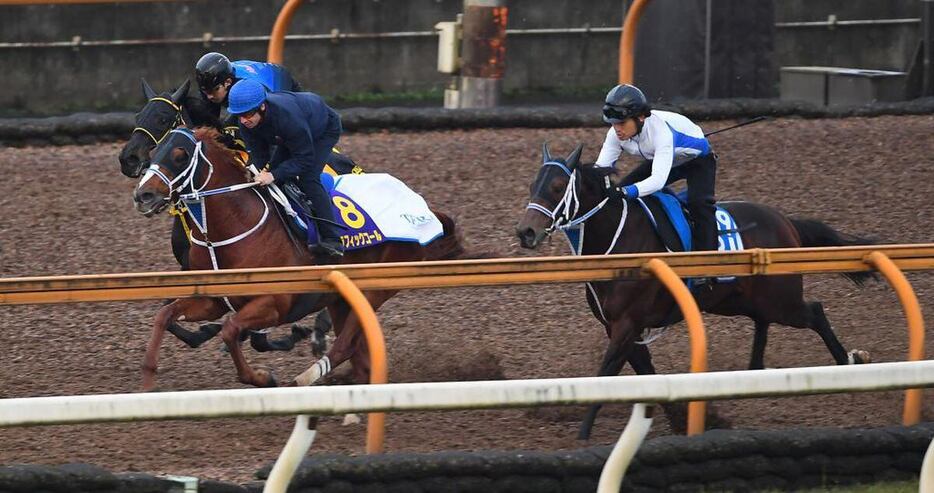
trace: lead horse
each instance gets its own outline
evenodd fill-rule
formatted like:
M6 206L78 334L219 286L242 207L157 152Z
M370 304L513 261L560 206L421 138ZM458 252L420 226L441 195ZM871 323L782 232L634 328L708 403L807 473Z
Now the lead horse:
M530 187L530 203L515 230L522 248L536 249L545 237L558 230L586 223L586 231L580 255L605 254L664 252L666 248L647 213L632 199L610 200L605 193L604 181L616 170L579 164L582 145L564 159L552 157L544 144L542 165ZM846 351L835 335L820 303L804 300L802 275L740 277L733 282L715 283L694 293L702 311L721 315L750 317L755 325L750 369L762 369L768 329L772 323L813 330L820 336L836 363L841 365L869 362L869 353L860 350ZM588 283L586 293L587 301L595 317L604 325L609 341L599 372L601 376L618 374L627 359L638 374L655 373L647 346L636 343L645 329L666 326L681 320L682 316L669 292L655 278ZM793 219L768 206L749 202L721 202L720 206L731 214L740 226L743 245L754 248L833 246L868 244L869 240L841 234L820 221ZM589 408L578 437L587 440L600 405ZM680 427L671 414L682 414L681 407L667 406L666 411L674 429ZM872 275L868 273L846 273L847 277L859 285Z
M282 215L274 213L268 192L254 187L243 165L239 164L233 151L225 148L217 141L219 134L215 129L205 128L191 132L180 129L172 131L156 149L149 169L134 192L134 200L139 211L150 217L174 204L180 208L185 195L204 190L226 190L222 193L203 194L200 205L205 211L206 232L193 230L190 260L192 269L221 269L314 265L315 260L303 241L289 234ZM334 293L307 293L214 298L202 297L179 299L161 308L156 315L142 370L142 388L147 391L154 387L159 348L168 325L182 319L193 322L219 319L230 311L235 312L222 323L221 335L234 362L240 382L260 387L277 386L273 371L252 368L243 355L239 342L244 331L290 323L326 307L330 313L337 338L328 353L291 383L308 385L349 359L352 363L354 381L368 382L369 368L368 352L358 319L344 300ZM463 249L453 220L442 213L433 211L443 226L443 235L424 246L417 242L391 241L346 253L341 262L354 264L448 259L461 255ZM375 310L395 294L395 290L364 291L366 298Z
M142 92L147 101L135 118L135 127L119 155L122 173L127 177L138 178L150 164L150 152L169 135L172 130L179 127L190 128L209 126L221 132L226 147L241 151L245 150L238 142L237 127L225 129L217 116L221 110L219 106L197 95L189 95L190 81L186 81L173 90L157 93L145 79L141 79ZM289 351L298 341L313 335L312 349L317 353L325 344L325 334L332 326L327 312L322 310L316 318L313 329L294 324L289 335L276 339L269 339L265 331L253 331L249 333L251 346L258 351ZM196 331L189 330L178 323L171 323L167 330L191 348L199 347L219 333L221 326L215 323L203 324ZM183 219L176 214L171 236L172 251L182 270L189 270L189 254L190 244ZM362 172L353 161L335 152L328 161L332 170L339 174Z

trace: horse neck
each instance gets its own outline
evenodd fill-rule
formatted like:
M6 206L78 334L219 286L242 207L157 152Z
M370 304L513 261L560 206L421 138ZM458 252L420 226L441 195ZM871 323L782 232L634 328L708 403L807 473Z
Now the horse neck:
M605 254L620 225L620 220L624 221L623 228L618 237L611 253L632 253L664 251L665 248L655 231L647 214L637 201L627 199L625 206L607 205L586 222L584 254ZM595 182L593 176L583 182L580 197L582 215L603 201L603 194L596 191L603 185Z
M232 192L216 194L203 198L203 204L207 215L208 231L208 239L212 241L221 241L238 235L250 229L258 223L264 214L265 208L262 200L253 189L245 189ZM242 168L234 162L233 157L225 155L219 156L215 155L212 160L214 171L210 181L202 190L210 190L245 183L246 181ZM202 161L203 169L198 171L201 177L206 176L208 165ZM267 218L267 223L262 226L267 227L271 218ZM267 199L267 206L272 206Z

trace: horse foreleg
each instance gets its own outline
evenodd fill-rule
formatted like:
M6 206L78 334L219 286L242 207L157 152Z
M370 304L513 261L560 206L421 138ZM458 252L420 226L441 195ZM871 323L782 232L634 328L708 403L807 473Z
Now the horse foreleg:
M272 296L264 296L252 299L234 315L228 318L224 323L221 332L221 336L224 341L236 368L239 382L260 387L273 387L277 385L274 375L271 371L260 369L254 370L249 364L244 356L240 345L241 337L245 331L252 328L276 326L279 322L279 313L276 307L276 298Z
M191 321L211 320L221 317L227 311L226 307L210 298L189 298L176 300L169 304L162 307L156 314L152 332L146 350L142 367L142 390L147 391L152 390L155 385L155 377L158 365L158 353L166 330L182 316Z
M607 347L601 366L597 376L613 376L618 375L628 357L631 359L633 354L632 350L635 331L630 331L614 330L613 326L609 331L612 335ZM588 440L598 412L603 404L595 404L590 407L581 424L578 436L578 440ZM644 346L638 346L644 349L646 354L648 354ZM639 361L634 364L638 365Z
M175 321L171 321L167 327L167 330L191 348L198 348L205 342L209 340L218 334L222 328L222 324L218 323L210 323L201 325L197 331L191 331L186 329Z
M756 319L755 322L755 327L752 350L749 366L749 370L764 369L764 354L768 336L769 322Z

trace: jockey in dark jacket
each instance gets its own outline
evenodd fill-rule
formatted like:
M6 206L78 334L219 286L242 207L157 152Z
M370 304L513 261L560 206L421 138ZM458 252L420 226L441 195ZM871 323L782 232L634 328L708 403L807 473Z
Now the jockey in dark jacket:
M310 202L317 221L320 240L313 250L318 254L333 257L343 256L343 248L340 240L341 228L335 223L329 195L321 184L320 177L325 162L342 131L340 116L316 94L308 92L297 93L291 92L267 93L265 86L252 78L236 83L230 91L229 113L237 115L240 132L249 151L251 163L263 171L256 177L255 182L265 185L298 177L298 184ZM277 146L274 155L270 156L273 145ZM270 170L264 170L267 162Z
M300 92L302 88L292 77L288 70L280 65L269 63L246 60L235 61L231 62L225 55L215 52L210 52L201 57L195 65L196 78L202 97L209 102L214 111L214 116L219 119L221 108L227 106L230 88L240 80L256 80L263 84L269 92L284 91ZM223 121L224 127L237 127L235 116L229 115Z

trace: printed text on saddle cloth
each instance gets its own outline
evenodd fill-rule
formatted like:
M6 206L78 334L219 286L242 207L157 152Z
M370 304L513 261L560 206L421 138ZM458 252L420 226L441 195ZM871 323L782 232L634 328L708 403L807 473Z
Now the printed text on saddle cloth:
M422 197L410 189L399 180L385 173L342 175L334 179L333 186L325 185L329 189L335 219L346 228L340 238L346 250L353 250L373 246L386 241L396 241L417 242L422 245L426 245L443 234L443 227ZM314 243L318 240L316 228L312 227L308 232L309 243Z

